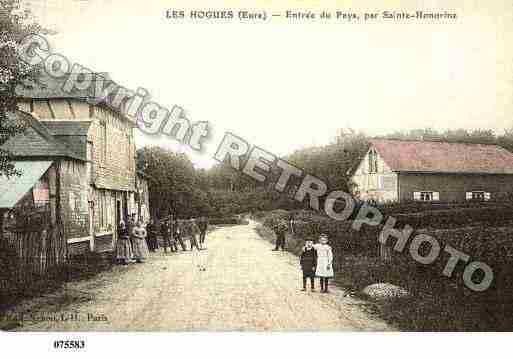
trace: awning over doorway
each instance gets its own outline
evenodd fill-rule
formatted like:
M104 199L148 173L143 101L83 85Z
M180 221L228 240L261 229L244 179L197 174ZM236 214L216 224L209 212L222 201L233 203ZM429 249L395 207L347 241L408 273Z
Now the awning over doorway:
M0 176L0 208L13 208L19 200L35 185L53 163L52 161L14 161L15 168L21 172L22 172L21 176L12 176L8 178L5 176Z

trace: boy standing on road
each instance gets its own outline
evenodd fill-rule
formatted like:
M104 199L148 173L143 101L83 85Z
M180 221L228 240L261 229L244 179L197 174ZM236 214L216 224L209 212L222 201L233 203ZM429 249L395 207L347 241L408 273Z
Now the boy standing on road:
M315 290L315 275L317 263L317 252L313 245L313 241L307 240L300 256L300 264L302 269L303 279L303 287L302 291L306 291L307 278L310 278L311 290L313 293Z

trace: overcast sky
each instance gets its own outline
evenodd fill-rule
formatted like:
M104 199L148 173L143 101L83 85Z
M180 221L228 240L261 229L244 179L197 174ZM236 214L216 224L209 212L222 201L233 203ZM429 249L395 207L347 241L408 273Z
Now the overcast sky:
M513 127L513 8L510 1L383 1L377 6L378 1L254 1L243 6L234 1L96 0L31 0L32 8L42 23L60 32L53 39L56 50L97 71L108 71L116 82L129 88L146 87L160 104L170 107L176 104L183 107L192 121L210 121L214 130L214 137L207 145L207 155L190 154L196 165L205 167L213 163L212 157L225 131L229 130L277 155L283 155L301 147L328 143L340 128L348 127L374 134L417 128L491 128L498 132ZM172 21L165 19L165 9L172 8L260 7L272 11L310 7L315 10L339 8L365 11L366 4L375 4L366 8L378 11L410 9L452 10L458 14L458 20L403 22L317 24L276 22L256 25L233 23L194 24L189 21ZM138 137L138 146L157 144L175 149L181 148L173 140Z

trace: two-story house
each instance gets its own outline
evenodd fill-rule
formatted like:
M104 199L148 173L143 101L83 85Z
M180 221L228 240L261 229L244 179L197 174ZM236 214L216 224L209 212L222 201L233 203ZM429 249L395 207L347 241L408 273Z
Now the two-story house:
M103 103L95 104L92 100L92 90L77 90L70 92L63 91L63 82L47 77L42 77L39 84L29 89L19 89L18 94L18 104L23 117L30 117L28 129L22 135L12 138L6 145L15 155L18 162L41 160L51 163L31 189L33 198L43 198L49 191L45 188L52 187L48 179L55 177L47 173L57 166L59 172L60 188L59 203L65 235L71 253L82 253L89 250L99 252L113 250L117 237L116 229L119 222L127 219L128 214L141 214L138 204L144 203L146 209L143 213L149 213L147 195L147 191L136 187L145 180L137 181L135 160L134 121L121 112ZM29 144L35 142L26 135L51 142L54 147L61 148L66 161L55 162L56 156L44 155L44 150L32 151L30 145L21 152L22 142ZM22 178L14 182L24 182ZM21 196L27 193L20 193L16 196ZM108 78L106 74L98 75ZM26 186L18 191L26 190ZM50 195L46 198L51 202ZM15 202L19 198L10 200Z

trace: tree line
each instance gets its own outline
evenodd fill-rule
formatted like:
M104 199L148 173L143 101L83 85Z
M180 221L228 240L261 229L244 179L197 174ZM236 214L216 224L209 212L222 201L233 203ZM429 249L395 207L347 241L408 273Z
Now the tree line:
M150 178L150 201L154 216L161 217L171 212L183 218L204 215L212 217L224 217L242 213L280 209L295 209L306 208L306 203L298 203L293 198L293 190L300 182L291 185L292 191L285 193L280 193L274 190L272 185L281 173L277 167L271 169L271 174L266 183L260 183L242 173L235 170L225 163L219 163L209 169L196 169L188 157L182 153L177 153L158 147L145 147L137 151L137 167ZM353 171L368 150L370 137L364 133L348 129L342 129L329 144L323 146L307 147L290 153L284 159L308 173L325 181L330 191L335 189L350 191L352 184L350 180ZM426 128L387 134L378 138L409 140L425 140L480 144L497 144L513 153L513 129L504 131L500 136L489 130L467 130L463 129L442 131Z

